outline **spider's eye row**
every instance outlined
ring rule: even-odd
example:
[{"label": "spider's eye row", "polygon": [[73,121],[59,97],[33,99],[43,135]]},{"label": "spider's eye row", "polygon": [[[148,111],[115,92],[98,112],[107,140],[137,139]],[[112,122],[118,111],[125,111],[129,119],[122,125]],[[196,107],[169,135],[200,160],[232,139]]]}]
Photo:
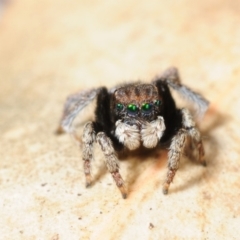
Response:
[{"label": "spider's eye row", "polygon": [[116,109],[120,111],[123,109],[123,104],[119,103],[116,104]]},{"label": "spider's eye row", "polygon": [[144,105],[143,103],[141,109],[146,112],[150,111],[152,109],[152,105],[148,103],[144,103]]},{"label": "spider's eye row", "polygon": [[162,101],[160,100],[155,100],[154,103],[156,106],[160,106],[162,103]]},{"label": "spider's eye row", "polygon": [[[146,113],[152,111],[153,107],[153,103],[156,106],[160,106],[162,104],[161,100],[156,100],[152,103],[143,103],[141,107],[141,110]],[[137,105],[133,104],[128,104],[127,107],[127,111],[130,113],[137,113],[138,111],[139,110]],[[121,111],[124,109],[124,105],[120,103],[117,103],[116,106],[116,110]]]},{"label": "spider's eye row", "polygon": [[130,104],[127,106],[127,110],[134,113],[135,112],[138,110],[137,106],[134,104]]}]

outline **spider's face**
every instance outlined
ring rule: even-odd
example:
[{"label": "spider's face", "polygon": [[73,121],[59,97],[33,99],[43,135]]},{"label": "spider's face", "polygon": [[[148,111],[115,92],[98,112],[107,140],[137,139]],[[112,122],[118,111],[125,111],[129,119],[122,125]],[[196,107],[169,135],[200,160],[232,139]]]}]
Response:
[{"label": "spider's face", "polygon": [[157,88],[151,84],[142,84],[134,85],[132,84],[118,89],[115,91],[114,96],[115,98],[113,102],[114,106],[114,110],[117,117],[117,120],[115,124],[115,135],[122,144],[126,147],[131,150],[137,149],[141,145],[147,148],[151,148],[155,147],[161,138],[165,129],[164,119],[161,115],[162,103],[162,98],[159,96]]},{"label": "spider's face", "polygon": [[127,85],[126,87],[122,87],[116,90],[114,94],[115,99],[114,104],[115,104],[114,109],[115,112],[118,117],[126,121],[134,121],[134,120],[151,122],[151,121],[155,120],[160,113],[161,110],[162,100],[159,96],[157,88],[151,84],[140,84],[136,85]]}]

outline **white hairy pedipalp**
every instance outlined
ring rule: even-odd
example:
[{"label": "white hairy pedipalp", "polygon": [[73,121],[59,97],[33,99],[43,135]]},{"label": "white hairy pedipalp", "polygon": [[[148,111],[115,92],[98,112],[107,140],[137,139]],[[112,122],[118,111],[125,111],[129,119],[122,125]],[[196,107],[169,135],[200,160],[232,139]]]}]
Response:
[{"label": "white hairy pedipalp", "polygon": [[152,148],[156,147],[157,144],[161,138],[165,129],[164,119],[160,116],[158,116],[157,120],[155,120],[151,122],[146,122],[142,123],[141,127],[140,127],[136,125],[130,125],[126,123],[125,124],[122,120],[118,120],[116,123],[116,127],[115,134],[121,143],[123,143],[129,150],[133,150],[138,148],[141,144],[141,142],[143,146],[147,148]]},{"label": "white hairy pedipalp", "polygon": [[143,143],[143,146],[147,148],[152,148],[156,147],[157,144],[161,138],[165,129],[165,126],[163,118],[164,117],[158,116],[157,120],[153,121],[149,123],[147,122],[142,126],[141,133],[141,139]]},{"label": "white hairy pedipalp", "polygon": [[140,134],[140,130],[139,130],[137,125],[132,125],[132,126],[125,123],[120,120],[119,119],[116,123],[116,127],[115,134],[121,143],[123,143],[128,149],[132,150],[137,149],[140,145],[141,138]]}]

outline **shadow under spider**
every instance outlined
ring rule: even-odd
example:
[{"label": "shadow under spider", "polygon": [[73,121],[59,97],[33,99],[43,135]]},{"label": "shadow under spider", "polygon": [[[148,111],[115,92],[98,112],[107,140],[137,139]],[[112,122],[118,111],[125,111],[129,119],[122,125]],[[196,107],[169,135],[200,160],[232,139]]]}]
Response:
[{"label": "shadow under spider", "polygon": [[[165,172],[163,179],[157,179],[156,189],[162,186],[165,177],[167,173],[167,150],[168,146],[163,146],[163,147],[152,149],[140,149],[133,151],[125,151],[118,153],[118,157],[120,161],[120,166],[122,162],[128,161],[129,164],[127,168],[127,172],[124,180],[127,182],[127,187],[129,190],[129,194],[131,194],[131,188],[136,182],[139,177],[143,172],[145,168],[151,165],[151,163],[156,165],[159,169],[163,168]],[[225,124],[228,119],[227,115],[223,116],[223,115],[215,111],[212,115],[208,116],[209,122],[204,129],[201,130],[201,134],[203,139],[203,143],[206,150],[206,156],[207,167],[214,167],[215,168],[218,163],[217,158],[217,153],[219,148],[218,139],[212,133],[214,129],[221,126]],[[172,183],[175,187],[170,187],[169,194],[187,189],[199,182],[199,180],[205,177],[207,178],[211,171],[207,171],[203,169],[201,172],[196,175],[192,175],[192,178],[180,185],[176,183]],[[180,163],[180,169],[183,170],[187,169],[191,170],[193,164],[201,166],[197,160],[197,156],[191,148],[190,152],[185,152]],[[93,177],[92,186],[104,176],[104,175],[108,173],[106,165],[102,163],[99,168],[97,172]],[[121,165],[120,167],[120,173],[121,171]]]},{"label": "shadow under spider", "polygon": [[92,176],[92,181],[90,187],[94,186],[95,184],[101,180],[104,175],[109,173],[106,166],[104,162],[99,166],[97,173],[96,174]]},{"label": "shadow under spider", "polygon": [[[210,108],[205,121],[209,121],[201,131],[201,133],[205,150],[206,166],[208,169],[213,167],[215,169],[219,164],[218,160],[219,142],[222,139],[218,139],[213,133],[215,129],[224,125],[229,119],[229,117],[218,112]],[[170,187],[169,194],[180,191],[185,190],[192,186],[196,184],[203,178],[208,178],[212,176],[211,171],[203,169],[199,174],[193,176],[187,181],[180,185],[174,184],[173,188]],[[183,170],[186,168],[190,169],[193,163],[198,165],[197,156],[193,151],[189,151],[191,152],[186,152],[186,155],[184,161],[182,161],[182,165],[180,162],[180,169]]]},{"label": "shadow under spider", "polygon": [[208,123],[201,131],[201,133],[203,141],[204,146],[207,151],[206,152],[206,158],[207,166],[210,166],[218,164],[217,160],[219,147],[219,141],[222,141],[218,137],[214,135],[213,131],[217,128],[218,128],[224,125],[230,119],[228,115],[219,113],[217,110],[214,110],[210,108],[209,113],[206,120],[204,121],[208,121]]},{"label": "shadow under spider", "polygon": [[119,158],[123,160],[121,161],[128,161],[129,163],[127,170],[126,183],[127,181],[128,185],[129,190],[130,190],[132,186],[136,183],[139,177],[144,171],[147,168],[152,166],[150,165],[155,165],[159,168],[163,168],[166,164],[167,158],[164,158],[163,150],[160,148],[156,148],[154,149],[139,149],[128,154],[122,159],[123,157],[122,156]]},{"label": "shadow under spider", "polygon": [[[129,164],[128,168],[127,166],[127,171],[126,176],[124,180],[128,183],[126,188],[131,188],[131,186],[135,183],[138,178],[139,175],[143,172],[142,168],[148,163],[149,163],[160,156],[160,149],[146,149],[142,148],[134,151],[129,151],[127,150],[117,153],[117,156],[119,160],[120,170],[120,174],[121,172],[121,163],[125,162],[126,160]],[[97,173],[93,176],[91,187],[92,186],[96,184],[96,182],[100,181],[102,177],[106,174],[108,174],[108,171],[106,166],[104,162],[102,162],[98,168],[98,169]],[[165,165],[167,161],[163,161],[161,160],[163,159],[159,159],[156,161],[162,161]]]},{"label": "shadow under spider", "polygon": [[[143,168],[150,165],[151,161],[157,162],[156,166],[160,168],[164,168],[166,172],[164,176],[166,176],[167,172],[167,157],[163,150],[168,148],[165,145],[164,147],[153,149],[141,149],[134,151],[128,151],[120,152],[118,155],[120,162],[128,161],[129,163],[126,176],[124,180],[128,183],[129,190],[135,183],[140,175],[144,171]],[[201,132],[204,146],[207,151],[205,157],[206,157],[207,167],[215,167],[219,164],[217,160],[219,147],[218,142],[222,139],[217,139],[217,137],[213,134],[213,130],[225,124],[229,120],[229,116],[221,114],[216,109],[210,108],[208,112],[204,121],[208,123],[201,129]],[[211,171],[204,171],[204,169],[198,175],[192,176],[190,180],[185,182],[179,186],[176,182],[175,188],[170,189],[169,194],[176,192],[181,191],[190,187],[196,184],[203,176],[208,177]],[[103,176],[108,173],[107,167],[103,161],[98,168],[97,172],[93,177],[91,186],[95,185],[96,182],[100,181]],[[195,156],[190,150],[190,154],[186,153],[187,156],[180,163],[180,167],[182,171],[186,168],[191,169],[190,162],[194,162],[194,164],[198,164]],[[165,179],[157,179],[157,187],[161,186]],[[200,168],[202,166],[199,164]],[[121,173],[121,166],[120,171]]]}]

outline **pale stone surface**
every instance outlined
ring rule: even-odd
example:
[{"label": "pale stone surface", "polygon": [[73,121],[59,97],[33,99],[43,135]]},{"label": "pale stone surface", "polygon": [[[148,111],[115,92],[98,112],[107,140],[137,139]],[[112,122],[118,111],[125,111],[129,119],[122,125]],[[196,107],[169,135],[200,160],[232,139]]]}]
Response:
[{"label": "pale stone surface", "polygon": [[[239,239],[240,229],[240,161],[239,140],[240,136],[239,123],[240,33],[239,22],[240,2],[236,0],[170,1],[75,1],[20,0],[10,2],[1,16],[0,29],[0,190],[0,239],[47,239],[52,240],[73,239]],[[167,196],[162,194],[162,183],[166,174],[166,152],[156,153],[141,157],[131,157],[121,163],[121,172],[129,189],[129,197],[124,201],[105,168],[102,155],[97,148],[93,168],[94,185],[89,189],[85,189],[80,149],[68,135],[55,136],[53,133],[57,125],[66,96],[78,90],[103,85],[109,86],[123,81],[141,79],[148,81],[155,75],[170,65],[178,66],[184,83],[201,92],[211,101],[211,106],[200,126],[204,136],[208,165],[204,168],[184,158]]]}]

